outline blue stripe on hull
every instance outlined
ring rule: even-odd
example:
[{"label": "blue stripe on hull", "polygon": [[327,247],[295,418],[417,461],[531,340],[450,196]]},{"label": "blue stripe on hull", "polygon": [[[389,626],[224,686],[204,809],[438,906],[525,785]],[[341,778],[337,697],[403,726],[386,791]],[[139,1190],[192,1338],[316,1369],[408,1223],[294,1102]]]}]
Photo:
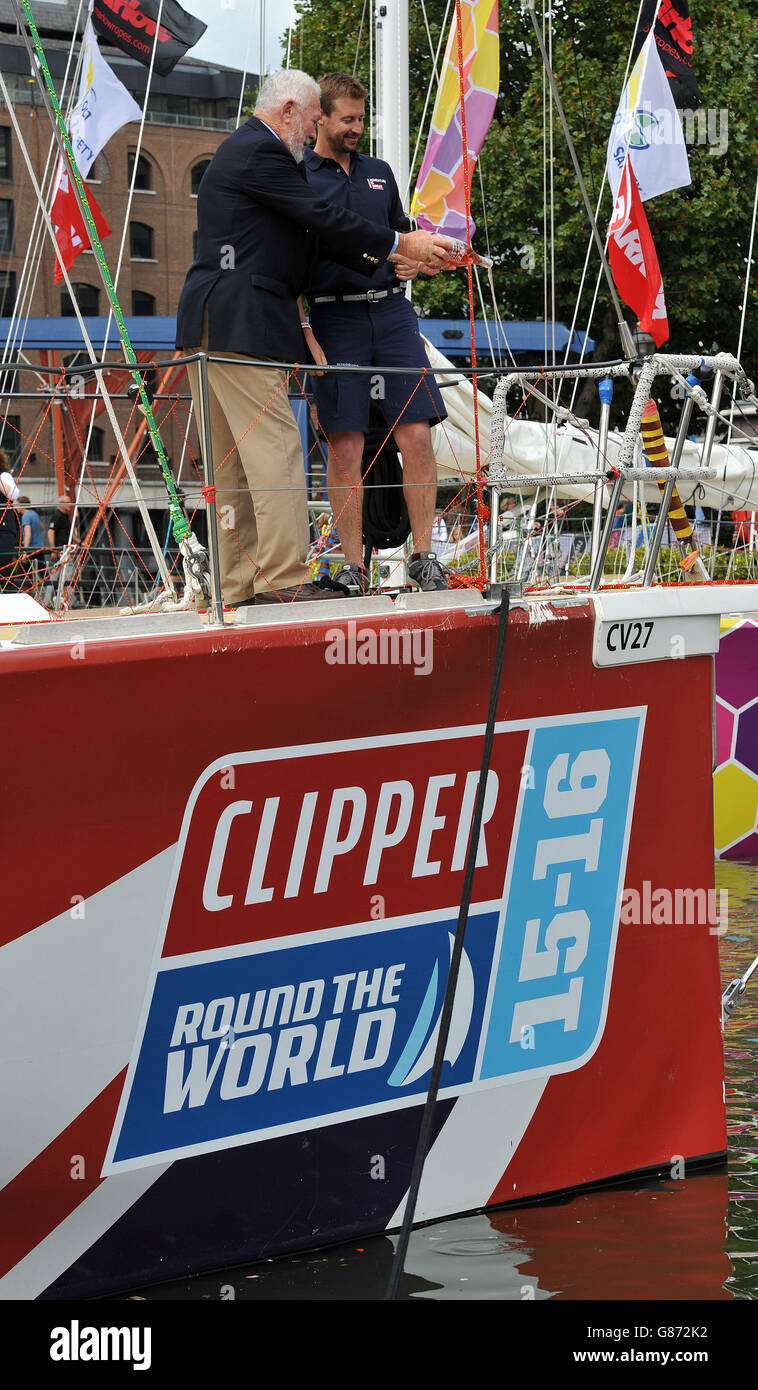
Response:
[{"label": "blue stripe on hull", "polygon": [[[408,1188],[423,1107],[416,1107],[175,1162],[114,1226],[40,1296],[44,1299],[86,1298],[301,1250],[383,1231]],[[455,1102],[448,1099],[437,1104],[433,1139],[438,1136]],[[370,1176],[378,1156],[384,1160],[385,1179]]]}]

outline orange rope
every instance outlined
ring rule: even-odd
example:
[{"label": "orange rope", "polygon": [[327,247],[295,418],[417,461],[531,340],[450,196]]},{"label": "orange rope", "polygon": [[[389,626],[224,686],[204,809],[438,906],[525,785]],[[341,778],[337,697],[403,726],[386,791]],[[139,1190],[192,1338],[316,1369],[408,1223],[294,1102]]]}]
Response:
[{"label": "orange rope", "polygon": [[[474,426],[475,442],[478,535],[479,541],[479,583],[483,587],[486,581],[484,524],[483,477],[480,453],[476,349],[475,340],[475,315],[472,266],[469,261],[467,268],[471,348]],[[460,102],[464,200],[466,223],[466,236],[468,241],[471,218],[470,196],[471,190],[471,179],[467,140],[464,89],[462,27],[461,0],[456,1],[457,54]]]}]

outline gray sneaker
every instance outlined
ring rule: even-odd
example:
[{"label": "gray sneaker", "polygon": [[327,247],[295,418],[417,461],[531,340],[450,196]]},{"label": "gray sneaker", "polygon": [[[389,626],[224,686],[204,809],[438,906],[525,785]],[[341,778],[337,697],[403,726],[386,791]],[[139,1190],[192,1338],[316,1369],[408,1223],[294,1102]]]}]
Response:
[{"label": "gray sneaker", "polygon": [[407,573],[410,580],[421,590],[426,592],[446,590],[448,588],[449,572],[439,561],[433,552],[420,552],[413,555],[407,564]]},{"label": "gray sneaker", "polygon": [[338,571],[330,577],[330,583],[339,587],[347,597],[363,597],[371,594],[370,578],[363,566],[354,562],[345,562],[340,567]]}]

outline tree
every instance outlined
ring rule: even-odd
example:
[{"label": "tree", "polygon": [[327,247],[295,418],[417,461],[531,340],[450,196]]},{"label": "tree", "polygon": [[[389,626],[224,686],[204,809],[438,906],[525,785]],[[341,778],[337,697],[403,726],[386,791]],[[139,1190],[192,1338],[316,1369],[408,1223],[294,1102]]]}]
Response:
[{"label": "tree", "polygon": [[[737,348],[758,163],[758,107],[754,100],[758,62],[758,15],[751,0],[733,0],[721,6],[690,0],[695,46],[694,63],[705,106],[696,119],[686,117],[692,185],[649,201],[645,206],[663,272],[673,351],[709,351],[714,343],[733,353]],[[495,262],[494,287],[502,318],[551,318],[553,296],[556,319],[571,324],[589,240],[589,225],[557,114],[553,113],[551,159],[550,115],[540,57],[526,6],[500,4],[501,59],[500,97],[472,188],[472,211],[477,224],[475,243],[481,250],[488,239]],[[622,88],[637,7],[622,0],[552,0],[552,65],[593,207],[599,194],[610,125]],[[360,0],[301,0],[291,58],[318,77],[325,68],[353,70],[368,85],[370,4]],[[410,3],[410,124],[413,149],[432,67],[422,6]],[[461,273],[418,282],[413,299],[426,312],[457,317],[468,313],[466,277]],[[602,282],[591,326],[601,361],[620,352],[609,292]],[[758,290],[752,277],[741,359],[752,377],[758,370]],[[579,328],[588,326],[600,264],[593,248],[576,321]],[[432,44],[437,45],[445,7],[426,5]],[[598,219],[604,234],[612,209],[607,184]]]}]

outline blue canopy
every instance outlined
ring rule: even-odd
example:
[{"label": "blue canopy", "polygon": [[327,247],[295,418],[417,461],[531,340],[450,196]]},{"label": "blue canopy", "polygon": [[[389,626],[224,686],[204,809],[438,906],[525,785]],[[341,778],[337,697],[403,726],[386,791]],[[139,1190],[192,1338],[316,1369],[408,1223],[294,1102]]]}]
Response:
[{"label": "blue canopy", "polygon": [[[22,324],[14,323],[13,332],[17,348],[22,338],[24,351],[50,349],[68,352],[84,350],[84,342],[77,319],[73,316],[60,317],[32,317]],[[134,350],[147,350],[162,354],[171,354],[174,350],[176,321],[174,316],[129,316],[124,319]],[[85,328],[96,351],[102,353],[108,319],[104,316],[84,317]],[[111,320],[108,336],[108,350],[120,354],[120,339],[115,322]],[[0,343],[5,343],[11,333],[12,319],[5,317],[0,319]]]},{"label": "blue canopy", "polygon": [[[483,362],[489,357],[490,345],[507,360],[507,344],[513,353],[527,353],[539,360],[547,360],[553,345],[553,324],[540,321],[504,321],[502,339],[495,322],[479,319],[474,322],[476,349]],[[68,352],[83,350],[84,345],[77,319],[73,317],[30,318],[26,323],[23,335],[23,345],[26,350],[53,349]],[[175,341],[175,318],[171,316],[130,316],[124,319],[134,348],[166,355],[173,353]],[[420,330],[439,351],[452,358],[470,355],[470,332],[468,320],[420,318]],[[102,354],[107,317],[84,317],[85,326],[95,349]],[[571,352],[577,354],[594,351],[595,343],[582,332],[575,331],[571,339]],[[564,352],[570,336],[565,324],[555,323],[555,346],[557,351]],[[120,342],[115,323],[111,321],[108,342],[109,351],[119,354]],[[0,343],[4,343],[10,334],[12,319],[0,317]]]},{"label": "blue canopy", "polygon": [[[484,363],[490,360],[490,343],[497,357],[501,354],[507,360],[508,346],[513,354],[526,353],[541,361],[548,361],[553,345],[553,321],[502,321],[502,333],[494,320],[476,319],[475,324],[475,343],[477,355]],[[469,357],[471,349],[470,340],[470,327],[468,319],[453,320],[420,317],[419,323],[420,330],[436,349],[448,357]],[[571,337],[571,352],[580,355],[584,346],[585,354],[593,351],[596,343],[583,332],[575,331]],[[555,323],[555,350],[564,352],[570,337],[569,331],[563,323]]]}]

